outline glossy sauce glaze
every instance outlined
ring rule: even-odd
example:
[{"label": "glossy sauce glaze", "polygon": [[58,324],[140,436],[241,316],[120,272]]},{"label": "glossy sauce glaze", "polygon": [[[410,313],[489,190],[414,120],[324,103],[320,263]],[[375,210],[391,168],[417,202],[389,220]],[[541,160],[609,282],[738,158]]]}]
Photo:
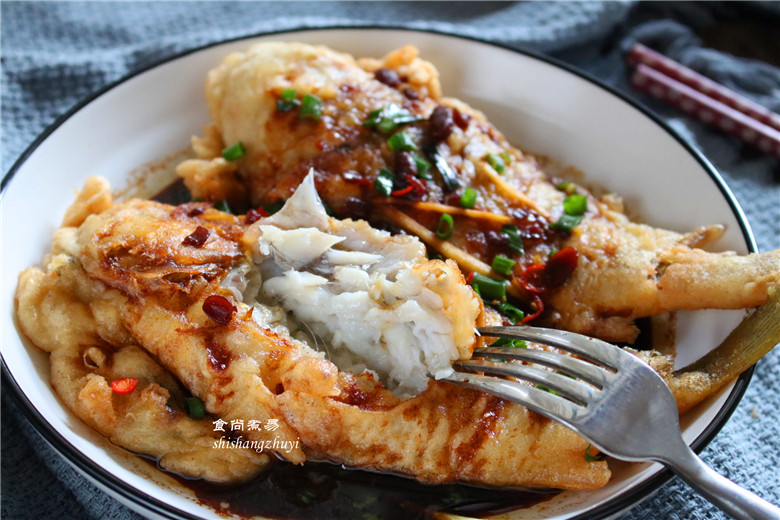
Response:
[{"label": "glossy sauce glaze", "polygon": [[183,485],[193,490],[199,502],[212,508],[220,515],[236,515],[242,518],[264,517],[275,519],[324,519],[407,520],[444,518],[446,513],[481,518],[530,506],[552,498],[557,492],[548,490],[536,492],[497,488],[484,488],[459,484],[445,485],[426,485],[409,478],[389,474],[347,469],[339,465],[322,462],[308,462],[302,466],[281,462],[274,462],[270,470],[251,482],[235,487],[224,488],[201,481],[179,480]]}]

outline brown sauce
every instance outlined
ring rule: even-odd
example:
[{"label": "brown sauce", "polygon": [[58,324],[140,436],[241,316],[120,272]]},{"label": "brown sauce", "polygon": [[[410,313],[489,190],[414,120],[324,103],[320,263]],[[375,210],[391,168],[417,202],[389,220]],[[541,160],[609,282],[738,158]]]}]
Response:
[{"label": "brown sauce", "polygon": [[460,484],[426,485],[409,478],[389,474],[350,469],[335,464],[320,462],[307,462],[301,466],[276,461],[269,471],[249,483],[226,488],[204,482],[180,479],[181,483],[192,490],[201,504],[208,506],[223,515],[236,515],[242,518],[263,517],[275,519],[326,519],[407,520],[442,518],[441,512],[481,518],[530,506],[552,498],[557,493],[553,491],[535,492],[504,488],[485,488]]}]

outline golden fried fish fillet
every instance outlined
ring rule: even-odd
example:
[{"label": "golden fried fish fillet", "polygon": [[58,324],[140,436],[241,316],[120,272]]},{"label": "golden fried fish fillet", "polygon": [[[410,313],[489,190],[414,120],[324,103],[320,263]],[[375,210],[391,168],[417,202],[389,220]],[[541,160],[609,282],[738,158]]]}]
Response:
[{"label": "golden fried fish fillet", "polygon": [[[283,211],[250,225],[245,218],[218,212],[205,203],[191,203],[176,207],[139,199],[115,204],[84,219],[80,226],[62,228],[57,253],[62,261],[84,273],[80,280],[94,289],[79,292],[80,310],[104,305],[111,310],[111,320],[93,319],[108,331],[100,333],[104,345],[132,344],[146,352],[196,396],[202,399],[208,412],[224,420],[274,421],[278,429],[233,431],[250,440],[284,442],[301,447],[275,453],[297,464],[311,457],[410,475],[426,482],[463,481],[488,485],[588,489],[604,486],[610,475],[606,463],[585,461],[586,441],[561,425],[499,398],[433,381],[413,398],[396,396],[378,380],[392,381],[392,373],[363,371],[358,375],[340,369],[326,358],[325,349],[338,347],[351,353],[346,331],[329,324],[335,331],[322,352],[312,348],[324,332],[295,327],[289,316],[298,308],[262,286],[300,275],[306,284],[315,275],[336,284],[350,282],[352,289],[331,295],[331,305],[341,305],[340,296],[355,297],[369,278],[371,297],[402,313],[405,302],[393,296],[400,291],[416,291],[413,301],[421,307],[414,315],[436,309],[458,322],[444,328],[438,319],[426,324],[411,320],[405,325],[428,337],[450,336],[455,358],[468,356],[475,340],[473,329],[482,306],[452,262],[425,259],[424,248],[411,237],[393,237],[359,222],[334,220],[298,198],[297,203],[310,209],[308,215]],[[308,229],[312,248],[321,247],[322,229],[337,231],[339,241],[313,260],[298,257],[306,252],[286,247],[279,237],[281,232]],[[32,277],[18,288],[20,322],[40,328],[40,305],[36,305],[37,281]],[[376,309],[379,350],[397,348],[404,329]],[[230,304],[225,315],[206,303],[211,297]],[[134,392],[121,398],[133,403],[144,401]],[[91,414],[80,415],[103,432]],[[45,347],[45,340],[30,333],[32,341]],[[361,265],[367,276],[354,272],[355,265]],[[83,343],[74,337],[66,345]],[[213,450],[214,456],[233,450]],[[114,412],[121,419],[124,408]]]},{"label": "golden fried fish fillet", "polygon": [[[413,46],[400,49],[380,60],[358,60],[321,46],[274,42],[257,44],[245,52],[232,54],[207,75],[206,94],[211,120],[203,137],[192,139],[197,158],[180,164],[178,172],[194,195],[205,200],[227,199],[236,204],[264,205],[288,198],[310,168],[317,170],[317,190],[336,214],[364,218],[375,224],[390,224],[417,236],[446,257],[456,260],[464,271],[501,278],[490,266],[498,254],[517,262],[507,277],[510,294],[529,315],[544,310],[534,323],[567,329],[613,341],[633,342],[638,332],[634,319],[681,309],[754,307],[766,301],[768,287],[780,281],[780,251],[744,256],[710,253],[699,249],[720,235],[717,225],[683,234],[630,222],[614,196],[599,199],[582,187],[569,183],[563,186],[546,175],[535,158],[514,147],[479,112],[457,100],[441,97],[437,69],[419,58]],[[570,247],[576,249],[576,267],[548,290],[540,291],[529,280],[529,268],[546,264],[550,253]],[[445,241],[434,232],[443,213],[453,217],[454,231]],[[242,143],[247,153],[233,162],[221,156],[223,148]],[[505,226],[515,226],[523,248],[510,248]],[[463,208],[460,201],[467,189],[474,190],[475,207]],[[566,211],[564,201],[574,194],[584,206]],[[321,100],[314,115],[301,104],[312,103],[312,94]]]},{"label": "golden fried fish fillet", "polygon": [[[77,257],[76,228],[91,213],[112,206],[107,183],[90,178],[77,201],[68,210],[63,226],[55,233],[51,253],[44,261],[45,270],[32,266],[20,274],[16,297],[18,321],[22,332],[38,347],[50,353],[50,374],[52,386],[67,407],[86,423],[115,444],[128,450],[155,458],[161,468],[188,478],[199,478],[218,483],[247,481],[260,473],[270,462],[268,455],[234,446],[230,449],[214,449],[213,445],[219,438],[210,418],[192,419],[183,410],[187,393],[174,377],[143,349],[122,322],[122,313],[128,297],[87,274]],[[136,390],[126,394],[114,393],[109,382],[133,377],[137,382]]]}]

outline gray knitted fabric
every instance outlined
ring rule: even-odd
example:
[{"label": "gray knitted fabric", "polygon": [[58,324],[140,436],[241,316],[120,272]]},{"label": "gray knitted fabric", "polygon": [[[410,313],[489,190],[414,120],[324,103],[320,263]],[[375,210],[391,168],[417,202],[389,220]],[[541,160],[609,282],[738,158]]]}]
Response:
[{"label": "gray knitted fabric", "polygon": [[[690,28],[715,23],[715,17],[757,15],[780,20],[778,4],[743,6],[702,3],[670,5],[662,9],[627,3],[385,2],[196,2],[2,2],[2,170],[4,174],[40,132],[81,99],[120,77],[181,51],[219,40],[268,31],[336,25],[397,25],[464,35],[548,53],[603,79],[652,109],[715,164],[743,207],[762,251],[780,247],[780,184],[777,160],[754,151],[629,88],[621,53],[634,41],[641,41],[780,112],[780,70],[764,63],[741,59],[703,48]],[[140,519],[76,474],[37,434],[6,394],[2,399],[2,519]],[[717,438],[701,453],[705,461],[721,473],[775,503],[780,503],[777,468],[780,464],[780,351],[761,360],[745,397]],[[625,520],[726,518],[675,478],[650,499],[623,516]]]}]

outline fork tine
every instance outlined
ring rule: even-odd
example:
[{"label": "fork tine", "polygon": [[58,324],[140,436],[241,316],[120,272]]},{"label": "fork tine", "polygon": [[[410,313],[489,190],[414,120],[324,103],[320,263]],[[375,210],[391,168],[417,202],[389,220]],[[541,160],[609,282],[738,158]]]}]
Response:
[{"label": "fork tine", "polygon": [[613,370],[618,370],[623,353],[621,349],[597,339],[566,331],[545,329],[536,327],[516,326],[509,327],[482,327],[478,328],[480,335],[524,339],[556,347],[578,355],[604,365]]},{"label": "fork tine", "polygon": [[513,363],[498,363],[490,361],[472,359],[456,363],[456,367],[472,371],[476,371],[521,379],[549,387],[559,392],[564,396],[584,406],[592,400],[595,389],[575,379],[533,366]]},{"label": "fork tine", "polygon": [[564,398],[527,385],[515,382],[477,374],[456,372],[441,379],[458,385],[489,393],[505,399],[519,403],[551,419],[559,421],[575,429],[577,420],[586,410],[579,405]]},{"label": "fork tine", "polygon": [[578,377],[599,388],[603,388],[614,375],[601,367],[579,359],[553,352],[528,348],[500,347],[486,347],[474,349],[472,357],[498,357],[504,359],[515,359],[535,363],[556,369],[560,369],[570,375]]}]

